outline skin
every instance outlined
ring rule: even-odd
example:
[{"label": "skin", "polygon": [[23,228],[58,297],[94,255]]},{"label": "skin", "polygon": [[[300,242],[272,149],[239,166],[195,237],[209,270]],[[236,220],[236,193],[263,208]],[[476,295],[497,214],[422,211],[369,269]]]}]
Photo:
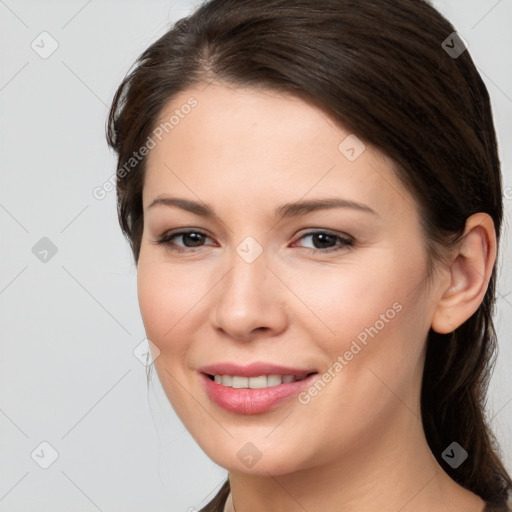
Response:
[{"label": "skin", "polygon": [[[154,343],[155,367],[167,397],[188,430],[210,459],[228,470],[236,512],[264,511],[455,511],[481,512],[485,506],[481,498],[457,485],[435,461],[422,430],[419,400],[427,334],[430,328],[449,333],[473,314],[483,298],[496,256],[496,241],[491,217],[481,212],[468,219],[463,243],[449,254],[449,262],[427,280],[426,253],[416,204],[394,175],[393,162],[369,144],[356,161],[350,161],[337,147],[351,133],[335,123],[323,109],[290,95],[213,83],[192,88],[171,99],[161,116],[165,121],[192,96],[199,102],[149,153],[143,193],[144,225],[138,269],[139,304],[148,338]],[[326,372],[365,328],[371,326],[397,302],[402,308],[307,405],[294,397],[266,413],[242,416],[217,407],[205,394],[198,371],[203,365],[229,360],[242,364],[260,360]],[[335,196],[365,204],[375,210],[376,215],[348,208],[334,208],[278,221],[273,211],[284,202]],[[173,206],[148,206],[156,197],[180,197],[209,204],[220,219],[207,219]],[[264,252],[249,264],[235,250],[248,235],[256,239]],[[236,455],[248,441],[257,447],[262,458],[249,469]],[[187,228],[207,234],[202,240],[181,236],[166,245],[154,243],[165,234]],[[322,246],[317,237],[303,235],[314,230],[355,238],[353,247],[346,247],[335,237]],[[176,246],[189,251],[184,254],[171,249]],[[341,249],[329,253],[323,247]]]}]

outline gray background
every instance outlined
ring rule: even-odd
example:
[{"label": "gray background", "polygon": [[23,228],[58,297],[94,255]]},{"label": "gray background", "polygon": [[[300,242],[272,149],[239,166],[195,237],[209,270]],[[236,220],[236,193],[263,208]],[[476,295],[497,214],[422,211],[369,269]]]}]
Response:
[{"label": "gray background", "polygon": [[[0,299],[1,352],[0,363],[0,512],[120,511],[192,511],[203,506],[226,476],[197,446],[171,409],[155,374],[148,393],[145,366],[134,353],[143,354],[145,334],[137,305],[136,271],[129,248],[118,228],[113,191],[100,201],[91,192],[115,173],[116,160],[104,141],[105,121],[114,91],[137,56],[169,27],[171,22],[189,13],[199,1],[54,1],[0,0],[0,218],[1,240]],[[491,94],[503,168],[506,215],[502,245],[496,320],[501,354],[490,387],[488,410],[508,468],[512,472],[512,379],[507,370],[512,364],[512,301],[510,225],[512,202],[512,30],[512,0],[447,0],[434,2],[463,36]],[[39,52],[51,50],[52,39],[58,42],[58,49],[45,60],[30,46],[34,40]],[[58,251],[53,253],[43,237],[47,237]],[[47,469],[40,467],[52,463],[52,449],[59,455]],[[45,30],[52,36],[38,36]]]}]

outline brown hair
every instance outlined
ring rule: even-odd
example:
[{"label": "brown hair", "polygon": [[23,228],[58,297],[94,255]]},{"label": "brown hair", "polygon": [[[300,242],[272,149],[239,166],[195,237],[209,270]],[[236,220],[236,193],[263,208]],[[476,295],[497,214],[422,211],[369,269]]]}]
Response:
[{"label": "brown hair", "polygon": [[[499,244],[503,212],[500,165],[488,92],[467,50],[456,56],[449,48],[463,49],[452,25],[424,0],[212,0],[203,3],[194,13],[180,21],[142,53],[115,93],[108,121],[107,139],[118,156],[118,169],[131,158],[133,152],[144,145],[165,106],[179,92],[214,79],[238,87],[254,87],[290,93],[322,106],[344,127],[382,151],[395,162],[397,175],[416,201],[420,209],[430,272],[443,256],[443,249],[459,242],[469,215],[486,211],[493,219]],[[448,334],[429,332],[421,395],[421,413],[427,441],[438,462],[454,480],[492,504],[505,505],[512,482],[498,454],[498,446],[485,418],[485,397],[497,350],[497,340],[492,318],[495,299],[496,265],[480,308],[456,330]],[[146,158],[140,159],[129,172],[118,173],[117,193],[120,225],[138,262],[143,226],[142,194]],[[455,470],[440,455],[455,440],[469,452],[469,458]],[[215,499],[204,510],[221,510],[230,486],[227,481]]]}]

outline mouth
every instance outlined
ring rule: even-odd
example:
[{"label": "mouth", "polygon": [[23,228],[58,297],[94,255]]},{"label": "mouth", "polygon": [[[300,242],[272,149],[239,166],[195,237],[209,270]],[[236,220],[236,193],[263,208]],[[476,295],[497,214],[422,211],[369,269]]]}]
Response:
[{"label": "mouth", "polygon": [[318,372],[311,372],[296,375],[286,374],[273,374],[250,377],[235,375],[204,374],[212,381],[223,386],[238,389],[263,389],[276,386],[283,384],[295,382],[303,380]]},{"label": "mouth", "polygon": [[205,392],[213,404],[232,413],[247,415],[267,412],[284,404],[299,393],[313,384],[321,375],[317,372],[309,372],[305,373],[283,374],[265,374],[248,377],[239,375],[204,373],[199,374],[202,380]]}]

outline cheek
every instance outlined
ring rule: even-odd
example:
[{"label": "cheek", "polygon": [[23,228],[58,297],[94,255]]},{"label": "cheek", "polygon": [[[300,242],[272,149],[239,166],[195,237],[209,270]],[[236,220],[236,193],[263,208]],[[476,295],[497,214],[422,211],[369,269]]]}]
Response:
[{"label": "cheek", "polygon": [[194,297],[199,291],[196,286],[191,286],[190,280],[181,272],[175,270],[173,271],[166,265],[148,258],[141,252],[139,260],[137,275],[137,288],[139,305],[144,326],[148,337],[160,350],[163,356],[169,349],[175,352],[181,350],[178,344],[180,337],[176,335],[186,322],[187,314],[198,300]]},{"label": "cheek", "polygon": [[412,294],[409,287],[401,285],[391,289],[379,288],[379,300],[369,301],[357,300],[358,307],[348,305],[345,314],[341,314],[335,329],[338,334],[337,341],[329,346],[329,361],[338,362],[338,371],[330,398],[332,403],[336,403],[340,412],[351,408],[359,403],[356,414],[362,423],[372,424],[379,421],[396,406],[400,407],[405,403],[410,409],[414,407],[416,391],[420,388],[426,335],[428,331],[428,323],[425,312],[427,305],[419,290]]},{"label": "cheek", "polygon": [[382,321],[380,316],[388,314],[384,320],[393,319],[399,306],[393,305],[402,301],[407,292],[404,282],[393,275],[394,262],[388,265],[385,258],[380,255],[375,255],[363,261],[351,264],[328,267],[306,268],[300,273],[301,278],[294,280],[291,288],[300,302],[290,294],[290,304],[296,304],[295,309],[300,314],[297,318],[307,318],[310,326],[317,325],[325,340],[351,339],[377,322],[380,331]]},{"label": "cheek", "polygon": [[[343,385],[366,390],[371,369],[391,383],[398,374],[411,376],[417,366],[428,330],[428,305],[423,294],[424,287],[418,286],[424,275],[424,266],[421,256],[408,258],[400,257],[396,251],[381,251],[370,254],[364,261],[341,268],[334,268],[327,274],[324,267],[317,272],[311,271],[302,273],[308,278],[297,282],[293,290],[309,308],[302,307],[302,315],[297,315],[304,331],[320,333],[314,341],[326,356],[329,369],[337,360],[342,366],[344,377],[338,381],[349,379]],[[341,375],[339,365],[330,372]],[[373,392],[367,389],[370,397]]]},{"label": "cheek", "polygon": [[191,317],[192,309],[197,300],[190,291],[190,281],[182,272],[171,270],[169,266],[146,256],[142,250],[139,259],[137,274],[137,286],[139,306],[147,338],[157,347],[157,357],[154,356],[154,367],[169,401],[181,418],[187,418],[187,410],[190,406],[188,395],[183,393],[183,386],[190,388],[189,380],[191,376],[187,370],[186,358],[188,349],[189,338],[186,334],[187,324]]},{"label": "cheek", "polygon": [[163,286],[154,266],[146,265],[143,257],[139,259],[137,278],[137,288],[139,305],[146,332],[149,338],[160,348],[159,342],[163,337],[166,330],[170,327],[172,319],[168,317],[169,311],[164,311],[164,304],[169,304],[167,297],[169,292],[167,288]]}]

